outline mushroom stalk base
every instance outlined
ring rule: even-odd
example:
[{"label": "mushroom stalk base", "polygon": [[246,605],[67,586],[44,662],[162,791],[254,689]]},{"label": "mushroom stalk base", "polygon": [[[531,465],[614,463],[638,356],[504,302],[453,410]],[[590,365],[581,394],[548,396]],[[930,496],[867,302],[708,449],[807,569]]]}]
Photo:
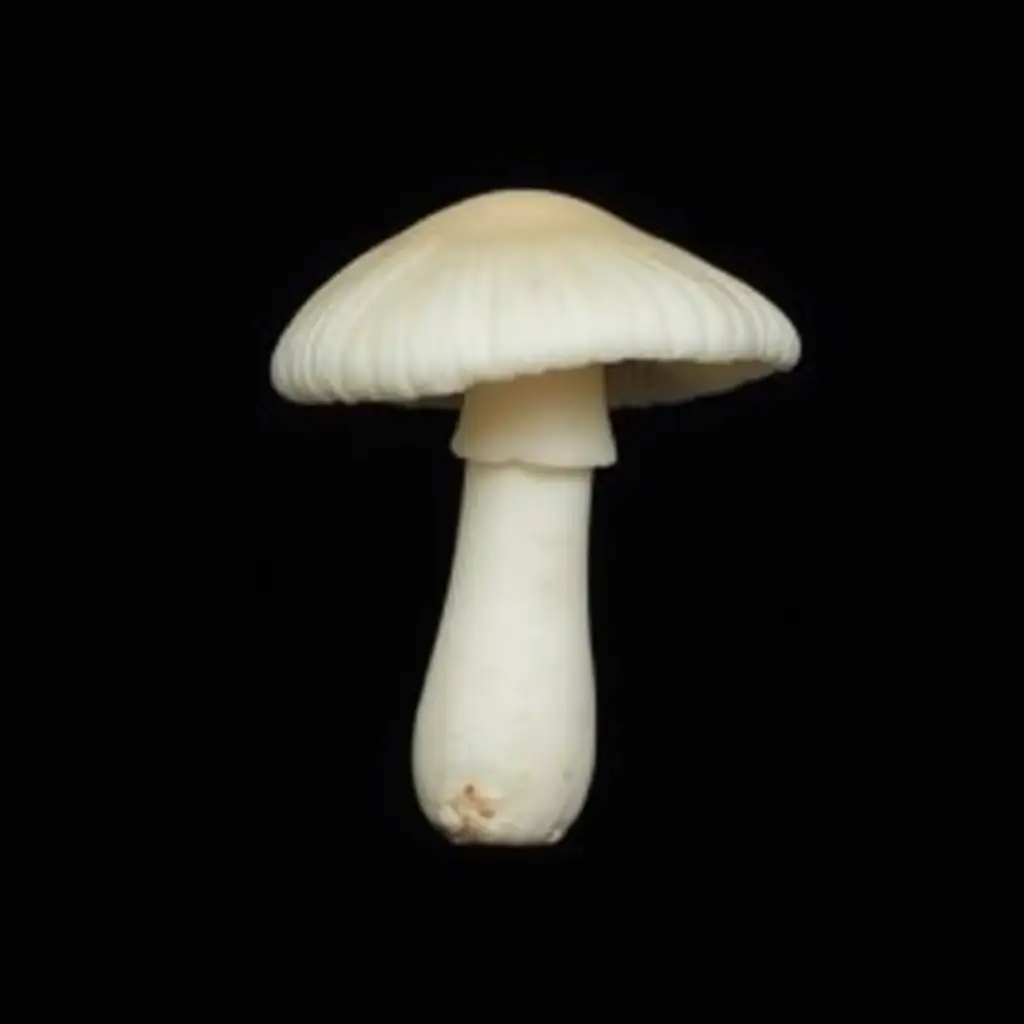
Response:
[{"label": "mushroom stalk base", "polygon": [[442,619],[416,717],[413,742],[413,776],[418,799],[425,816],[453,842],[513,846],[557,843],[582,810],[593,774],[596,730],[594,674],[590,640],[587,566],[592,473],[590,469],[543,469],[514,464],[467,463],[455,555]]}]

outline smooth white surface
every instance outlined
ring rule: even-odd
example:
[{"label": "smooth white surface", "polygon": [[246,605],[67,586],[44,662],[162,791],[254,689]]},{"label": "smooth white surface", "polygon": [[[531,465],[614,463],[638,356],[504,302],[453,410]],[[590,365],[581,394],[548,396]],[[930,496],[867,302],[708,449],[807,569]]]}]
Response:
[{"label": "smooth white surface", "polygon": [[558,371],[476,386],[467,392],[451,446],[454,453],[462,459],[492,463],[517,461],[529,465],[550,468],[590,468],[611,466],[616,461],[617,451],[606,398],[604,368],[599,365],[576,370]]},{"label": "smooth white surface", "polygon": [[427,818],[454,842],[509,845],[556,843],[582,811],[594,768],[596,730],[594,676],[590,642],[587,573],[591,469],[557,470],[467,462],[456,551],[443,616],[416,717],[413,741],[413,776],[419,803]]},{"label": "smooth white surface", "polygon": [[608,366],[608,399],[611,406],[675,402],[726,390],[797,364],[801,347],[795,327],[775,305],[750,286],[692,254],[580,199],[539,190],[507,190],[476,196],[432,214],[349,263],[310,297],[283,332],[271,362],[273,386],[286,398],[302,403],[383,401],[452,403],[474,384],[599,364]]}]

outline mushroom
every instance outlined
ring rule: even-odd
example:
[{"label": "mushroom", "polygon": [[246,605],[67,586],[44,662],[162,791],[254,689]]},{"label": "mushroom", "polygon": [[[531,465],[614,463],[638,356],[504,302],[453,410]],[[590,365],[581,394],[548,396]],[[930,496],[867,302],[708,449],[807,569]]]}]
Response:
[{"label": "mushroom", "polygon": [[541,190],[502,190],[472,197],[424,218],[350,263],[314,293],[285,328],[271,359],[271,379],[279,395],[298,403],[386,401],[414,405],[462,405],[451,448],[466,464],[456,545],[446,599],[414,723],[411,764],[418,802],[427,819],[452,842],[511,846],[555,844],[578,817],[587,797],[595,762],[596,708],[588,606],[588,535],[593,471],[617,461],[609,408],[675,402],[724,391],[795,365],[801,352],[797,332],[783,313],[755,290],[721,270],[583,200]]}]

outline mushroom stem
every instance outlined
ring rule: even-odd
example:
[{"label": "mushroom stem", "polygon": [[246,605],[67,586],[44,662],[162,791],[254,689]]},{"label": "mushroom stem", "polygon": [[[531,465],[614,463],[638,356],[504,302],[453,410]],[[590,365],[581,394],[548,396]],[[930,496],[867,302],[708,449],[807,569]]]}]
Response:
[{"label": "mushroom stem", "polygon": [[595,694],[589,623],[587,560],[592,470],[467,462],[456,549],[444,611],[416,717],[413,744],[413,773],[419,803],[427,818],[453,842],[501,845],[543,845],[557,842],[580,813],[589,788],[595,757]]}]

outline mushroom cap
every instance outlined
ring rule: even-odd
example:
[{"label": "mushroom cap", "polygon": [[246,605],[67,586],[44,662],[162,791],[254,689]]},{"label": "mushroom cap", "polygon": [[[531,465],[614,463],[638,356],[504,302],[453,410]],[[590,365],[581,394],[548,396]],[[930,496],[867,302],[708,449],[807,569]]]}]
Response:
[{"label": "mushroom cap", "polygon": [[795,327],[777,307],[745,283],[689,253],[577,198],[539,190],[506,190],[478,195],[431,214],[355,259],[322,285],[302,306],[282,334],[271,360],[272,385],[283,397],[303,404],[379,401],[406,404],[452,405],[474,384],[596,364],[606,364],[608,402],[614,407],[673,403],[727,390],[797,364],[801,346]]}]

